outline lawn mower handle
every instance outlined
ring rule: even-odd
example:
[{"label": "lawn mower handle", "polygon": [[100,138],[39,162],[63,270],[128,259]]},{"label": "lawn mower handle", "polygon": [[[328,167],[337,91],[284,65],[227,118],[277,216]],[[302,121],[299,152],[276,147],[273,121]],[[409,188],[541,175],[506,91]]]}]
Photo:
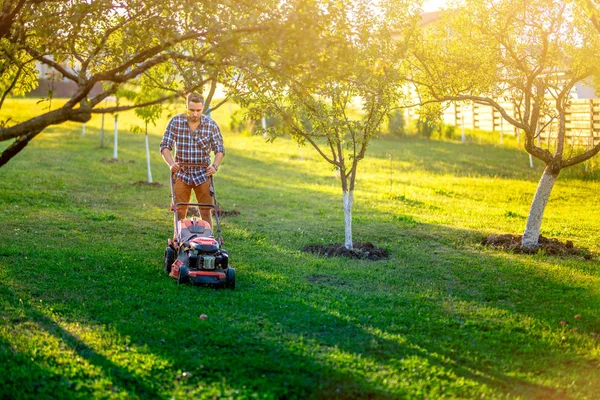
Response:
[{"label": "lawn mower handle", "polygon": [[[197,203],[187,202],[175,203],[174,186],[176,181],[175,176],[171,171],[170,178],[171,198],[173,206],[174,220],[174,238],[178,238],[179,233],[178,228],[178,217],[177,208],[179,205],[203,207],[211,207],[214,211],[214,218],[216,221],[217,232],[216,238],[220,245],[222,245],[222,241],[218,208],[218,203],[215,190],[214,189],[214,179],[212,175],[208,177],[210,184],[210,193],[214,201],[214,204],[204,203]],[[188,163],[177,163],[182,167],[191,166],[204,168],[208,168],[207,165]]]}]

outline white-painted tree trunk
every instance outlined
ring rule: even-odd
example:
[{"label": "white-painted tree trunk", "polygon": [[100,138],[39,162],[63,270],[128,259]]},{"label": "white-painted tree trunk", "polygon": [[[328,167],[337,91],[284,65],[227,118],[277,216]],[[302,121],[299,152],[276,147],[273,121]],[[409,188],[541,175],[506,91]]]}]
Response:
[{"label": "white-painted tree trunk", "polygon": [[345,230],[345,246],[348,250],[353,248],[352,233],[352,217],[353,195],[353,191],[344,191],[343,194],[344,214]]},{"label": "white-painted tree trunk", "polygon": [[114,141],[113,158],[116,159],[118,158],[118,114],[115,114],[114,121]]},{"label": "white-painted tree trunk", "polygon": [[82,132],[81,137],[85,137],[86,125],[84,122],[82,125]]},{"label": "white-painted tree trunk", "polygon": [[101,122],[100,139],[100,148],[103,148],[104,144],[104,122],[105,114],[103,113],[101,117]]},{"label": "white-painted tree trunk", "polygon": [[533,159],[532,155],[530,153],[529,156],[529,160],[530,168],[534,169],[532,168],[534,168]]},{"label": "white-painted tree trunk", "polygon": [[464,143],[466,142],[465,126],[464,117],[464,107],[461,103],[461,142]]},{"label": "white-painted tree trunk", "polygon": [[147,131],[145,136],[146,156],[147,163],[148,177],[148,183],[152,183],[153,182],[152,178],[151,167],[150,159],[149,140],[148,134]]},{"label": "white-painted tree trunk", "polygon": [[539,238],[544,211],[557,178],[557,176],[549,172],[549,168],[546,168],[541,178],[532,202],[524,233],[523,235],[522,244],[525,248],[531,249],[537,247]]},{"label": "white-painted tree trunk", "polygon": [[[263,130],[265,130],[267,129],[267,124],[265,116],[262,116],[261,119],[261,125]],[[263,133],[263,137],[266,139],[267,138],[267,134],[266,131]]]}]

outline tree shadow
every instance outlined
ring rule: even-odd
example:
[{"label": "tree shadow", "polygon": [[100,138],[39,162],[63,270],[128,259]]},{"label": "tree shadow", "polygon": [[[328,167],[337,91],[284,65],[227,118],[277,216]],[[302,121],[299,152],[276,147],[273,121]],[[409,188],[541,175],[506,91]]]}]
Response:
[{"label": "tree shadow", "polygon": [[[68,352],[73,357],[79,357],[90,366],[94,367],[101,375],[110,379],[110,392],[124,394],[129,397],[160,398],[159,393],[152,383],[139,378],[137,371],[120,366],[93,348],[77,335],[62,327],[59,323],[42,312],[29,296],[17,293],[5,286],[1,286],[3,301],[21,305],[19,311],[10,316],[11,327],[6,333],[15,333],[14,338],[27,340],[27,332],[38,331],[43,336],[48,335],[54,338],[60,345],[60,353]],[[35,343],[27,345],[11,343],[4,337],[0,337],[0,353],[4,355],[3,360],[4,378],[0,388],[0,396],[6,398],[80,398],[84,389],[93,390],[89,382],[82,382],[81,372],[71,370],[68,376],[55,365],[51,365],[51,356],[39,353]],[[97,380],[97,376],[90,376],[88,380]],[[32,350],[28,352],[20,350],[28,347]],[[4,315],[8,314],[5,308]]]}]

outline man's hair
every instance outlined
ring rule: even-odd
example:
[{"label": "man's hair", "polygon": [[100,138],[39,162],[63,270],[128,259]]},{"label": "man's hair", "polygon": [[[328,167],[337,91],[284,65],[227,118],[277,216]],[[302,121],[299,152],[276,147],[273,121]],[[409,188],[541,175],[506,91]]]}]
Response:
[{"label": "man's hair", "polygon": [[204,99],[202,95],[198,93],[194,92],[191,92],[187,97],[187,104],[191,103],[189,102],[200,103],[204,104]]}]

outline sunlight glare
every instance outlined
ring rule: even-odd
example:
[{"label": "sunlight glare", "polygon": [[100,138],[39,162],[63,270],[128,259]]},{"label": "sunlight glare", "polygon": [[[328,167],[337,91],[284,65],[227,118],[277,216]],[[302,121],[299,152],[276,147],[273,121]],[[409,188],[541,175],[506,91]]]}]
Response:
[{"label": "sunlight glare", "polygon": [[446,7],[447,0],[427,0],[423,2],[422,10],[425,12],[431,12],[439,10],[442,8]]}]

